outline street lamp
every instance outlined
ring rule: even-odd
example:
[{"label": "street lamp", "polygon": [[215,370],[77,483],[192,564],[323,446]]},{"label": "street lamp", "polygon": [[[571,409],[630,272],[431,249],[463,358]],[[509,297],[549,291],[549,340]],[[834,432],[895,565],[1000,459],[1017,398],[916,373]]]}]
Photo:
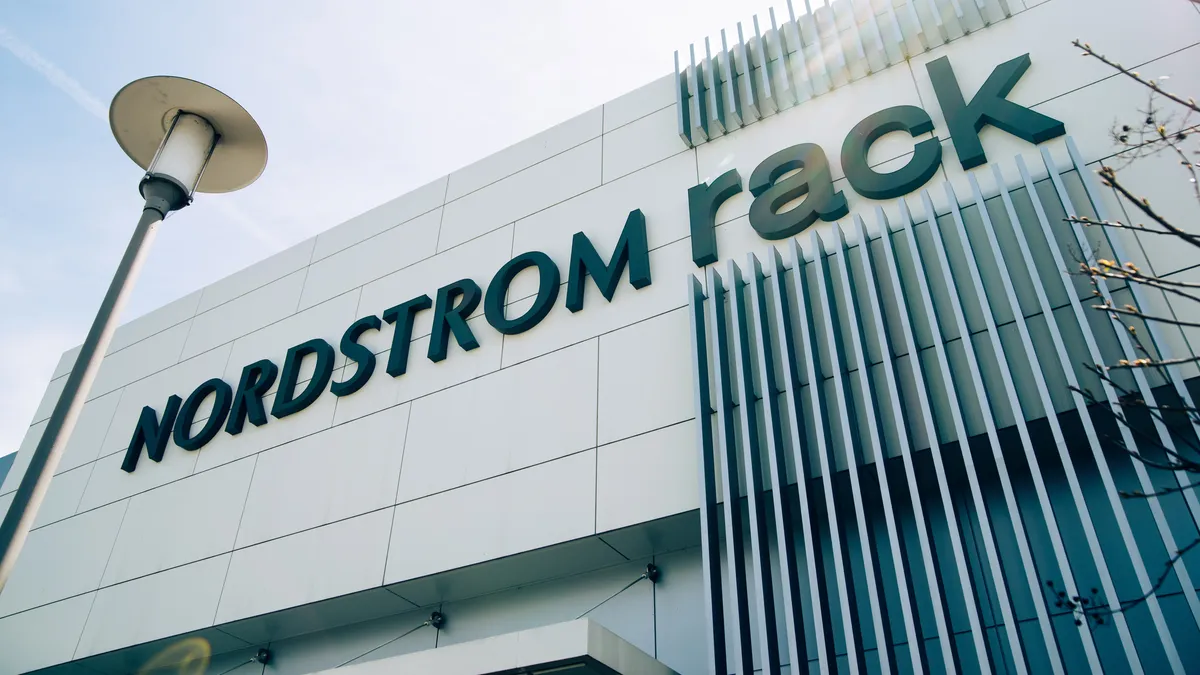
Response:
[{"label": "street lamp", "polygon": [[36,448],[0,528],[0,592],[7,581],[87,397],[131,289],[159,224],[167,214],[189,205],[195,192],[216,193],[238,190],[254,182],[266,167],[267,151],[264,135],[254,119],[236,102],[218,90],[189,79],[157,75],[137,80],[123,87],[114,98],[109,110],[110,127],[119,145],[135,163],[146,171],[138,188],[146,202],[141,217]]}]

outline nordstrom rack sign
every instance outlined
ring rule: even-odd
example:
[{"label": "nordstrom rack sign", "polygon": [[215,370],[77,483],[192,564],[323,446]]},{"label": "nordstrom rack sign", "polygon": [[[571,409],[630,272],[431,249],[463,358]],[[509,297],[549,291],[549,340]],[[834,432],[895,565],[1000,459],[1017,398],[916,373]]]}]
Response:
[{"label": "nordstrom rack sign", "polygon": [[[498,270],[484,289],[467,277],[437,289],[433,298],[423,294],[351,323],[345,330],[336,349],[348,359],[345,379],[331,383],[336,347],[323,339],[312,339],[287,349],[280,366],[268,358],[245,365],[235,386],[216,377],[201,384],[185,398],[172,394],[162,407],[161,415],[149,405],[141,410],[121,468],[133,472],[143,451],[152,461],[161,462],[169,439],[185,451],[197,451],[222,431],[237,436],[248,422],[258,427],[303,411],[327,390],[338,397],[355,394],[376,373],[377,355],[358,342],[365,332],[380,330],[385,322],[395,327],[384,371],[391,377],[405,376],[414,321],[419,312],[433,311],[433,327],[426,358],[438,363],[446,358],[451,337],[466,351],[480,346],[466,320],[482,304],[486,321],[494,330],[509,336],[534,328],[556,305],[561,285],[559,266],[545,252],[528,251],[513,258]],[[845,194],[835,190],[824,148],[806,143],[784,148],[763,160],[752,172],[747,187],[754,198],[749,209],[749,223],[763,239],[776,240],[793,237],[819,220],[833,222],[848,215]],[[971,169],[987,161],[977,133],[988,124],[1034,144],[1065,134],[1063,123],[1006,99],[1030,64],[1028,53],[998,65],[969,102],[963,94],[946,57],[930,62],[926,68],[963,169]],[[941,141],[935,136],[918,142],[904,167],[889,173],[877,173],[866,162],[871,144],[888,133],[905,132],[915,137],[933,131],[934,124],[926,111],[916,106],[894,106],[865,117],[844,139],[840,153],[841,165],[850,185],[862,196],[877,200],[897,198],[922,187],[941,165]],[[640,209],[629,213],[616,248],[606,260],[582,231],[574,235],[568,265],[565,306],[571,313],[583,310],[585,285],[589,276],[610,303],[622,278],[637,290],[652,283],[645,219]],[[718,206],[744,189],[743,179],[735,169],[687,191],[693,260],[699,267],[718,261],[715,227]],[[508,290],[517,275],[530,268],[538,274],[538,292],[530,307],[517,316],[509,316],[505,306]],[[193,430],[198,412],[211,397],[213,411],[198,430]],[[312,360],[314,375],[306,382],[298,382],[303,365]],[[269,412],[263,399],[278,379],[279,387]],[[797,199],[804,200],[791,209],[782,208]]]}]

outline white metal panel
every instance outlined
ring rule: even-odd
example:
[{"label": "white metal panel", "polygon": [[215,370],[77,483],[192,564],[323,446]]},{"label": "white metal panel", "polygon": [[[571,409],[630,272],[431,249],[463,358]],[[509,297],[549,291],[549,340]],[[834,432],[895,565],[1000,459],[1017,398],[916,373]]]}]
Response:
[{"label": "white metal panel", "polygon": [[378,586],[382,580],[389,540],[392,509],[388,508],[235,551],[232,555],[215,616],[215,623],[222,623],[343,595]]},{"label": "white metal panel", "polygon": [[445,201],[452,201],[600,136],[602,132],[602,107],[597,107],[523,140],[450,174]]},{"label": "white metal panel", "polygon": [[395,503],[396,486],[404,456],[404,442],[410,407],[402,404],[368,416],[360,424],[338,426],[259,454],[237,532],[237,546],[242,547],[387,507]]},{"label": "white metal panel", "polygon": [[[126,510],[127,502],[120,502],[32,531],[28,537],[20,557],[0,597],[0,616],[5,616],[97,589]],[[63,551],[70,551],[70,555],[63,555]]]},{"label": "white metal panel", "polygon": [[520,469],[596,446],[595,428],[597,360],[595,340],[474,380],[471,387],[454,387],[414,402],[407,436],[404,466],[400,476],[398,500],[406,501]]},{"label": "white metal panel", "polygon": [[129,507],[105,569],[102,585],[108,586],[166,570],[232,550],[255,463],[253,458],[229,464],[140,494],[129,500]]}]

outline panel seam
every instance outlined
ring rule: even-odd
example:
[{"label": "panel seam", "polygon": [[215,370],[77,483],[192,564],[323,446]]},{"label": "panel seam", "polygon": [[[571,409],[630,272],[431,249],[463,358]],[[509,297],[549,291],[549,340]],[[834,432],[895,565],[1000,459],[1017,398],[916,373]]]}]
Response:
[{"label": "panel seam", "polygon": [[410,401],[406,417],[406,426],[401,448],[401,459],[397,474],[396,485],[391,506],[392,512],[387,545],[385,549],[385,558],[380,585],[386,585],[387,568],[390,557],[390,549],[395,528],[397,505],[399,498],[399,492],[403,471],[403,466],[407,451],[407,439],[411,424],[412,411],[414,407]]},{"label": "panel seam", "polygon": [[[75,648],[72,653],[72,659],[75,659],[82,643],[82,638],[87,629],[94,606],[99,594],[103,587],[102,584],[114,551],[129,508],[129,504],[132,499],[132,497],[125,501],[125,508],[122,514],[121,520],[115,534],[107,557],[99,578],[96,588],[89,592],[93,593],[92,601],[82,626]],[[37,608],[30,608],[24,611],[29,611]],[[48,605],[53,603],[45,603]]]},{"label": "panel seam", "polygon": [[256,472],[259,455],[254,455],[254,462],[251,470],[251,474],[247,486],[247,490],[239,516],[238,524],[228,553],[229,558],[219,594],[210,625],[216,626],[216,618],[220,608],[232,563],[233,553],[237,550],[237,540],[240,535],[240,529],[244,520],[244,516],[249,499],[254,487],[254,479]]},{"label": "panel seam", "polygon": [[449,173],[446,178],[446,183],[443,194],[442,203],[440,207],[438,226],[438,232],[435,241],[435,245],[433,255],[436,256],[440,251],[440,237],[442,233],[445,212],[448,205],[447,199],[450,180]]},{"label": "panel seam", "polygon": [[595,447],[593,479],[593,535],[598,531],[598,512],[599,472],[599,418],[601,365],[600,352],[600,336],[596,336],[596,384],[595,388],[594,425],[593,447]]}]

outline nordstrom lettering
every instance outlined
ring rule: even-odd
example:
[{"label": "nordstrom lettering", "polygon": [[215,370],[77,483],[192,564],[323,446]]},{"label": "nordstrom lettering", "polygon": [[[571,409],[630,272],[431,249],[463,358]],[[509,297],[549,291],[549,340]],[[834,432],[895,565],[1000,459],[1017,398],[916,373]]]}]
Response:
[{"label": "nordstrom lettering", "polygon": [[[337,397],[353,394],[365,385],[376,369],[376,355],[358,341],[365,332],[380,330],[384,321],[395,327],[385,373],[395,378],[406,374],[414,320],[421,311],[433,310],[433,328],[426,357],[435,363],[446,359],[451,337],[466,351],[480,346],[466,320],[482,301],[486,321],[501,334],[514,335],[530,330],[546,317],[554,306],[561,288],[559,267],[542,251],[529,251],[510,260],[491,278],[485,293],[473,279],[461,279],[437,289],[436,300],[422,294],[383,311],[381,316],[371,315],[359,319],[346,328],[337,349],[353,364],[353,373],[330,386],[335,358],[334,346],[322,339],[312,339],[289,348],[280,367],[266,359],[245,365],[235,389],[218,377],[200,384],[184,401],[178,394],[169,397],[160,415],[148,405],[142,410],[121,466],[127,473],[135,470],[143,450],[152,461],[161,462],[169,439],[186,451],[199,450],[222,430],[231,435],[240,434],[247,421],[256,426],[300,412],[313,403],[328,388]],[[630,212],[612,256],[607,263],[584,233],[574,234],[569,261],[565,305],[571,313],[584,309],[584,285],[590,276],[607,302],[612,300],[627,268],[629,284],[638,290],[651,283],[645,219],[640,209]],[[520,272],[532,268],[538,274],[538,291],[530,307],[517,316],[509,316],[504,303],[510,286]],[[193,431],[196,415],[207,399],[213,398],[212,412],[199,430]],[[279,387],[268,415],[263,399],[278,377]],[[313,376],[301,386],[299,376],[305,361],[313,362]]]}]

